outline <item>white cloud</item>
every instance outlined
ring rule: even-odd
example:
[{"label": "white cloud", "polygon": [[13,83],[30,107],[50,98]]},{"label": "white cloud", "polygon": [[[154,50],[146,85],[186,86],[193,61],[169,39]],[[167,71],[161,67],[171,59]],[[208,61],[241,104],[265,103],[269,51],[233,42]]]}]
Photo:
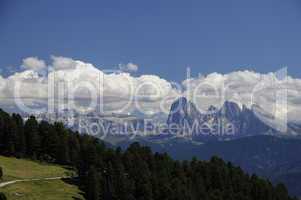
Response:
[{"label": "white cloud", "polygon": [[[144,75],[137,77],[132,77],[129,73],[117,71],[114,73],[105,73],[91,64],[69,58],[56,56],[52,56],[52,62],[49,66],[50,69],[48,74],[41,74],[30,68],[25,68],[24,71],[10,75],[9,77],[0,79],[0,93],[3,99],[10,99],[10,101],[0,103],[2,107],[16,106],[16,99],[21,101],[30,106],[43,105],[46,107],[50,100],[55,98],[55,104],[66,104],[65,100],[73,101],[72,106],[76,108],[80,105],[91,100],[91,95],[97,99],[96,107],[103,103],[104,110],[108,112],[129,112],[134,111],[137,106],[142,109],[153,110],[159,111],[160,107],[159,101],[170,93],[175,93],[172,88],[169,82],[154,75]],[[42,64],[46,62],[39,60]],[[140,101],[137,104],[133,101]]]},{"label": "white cloud", "polygon": [[29,70],[37,71],[37,72],[45,69],[46,68],[46,64],[45,61],[41,60],[36,57],[30,57],[23,59],[22,67]]},{"label": "white cloud", "polygon": [[126,65],[124,64],[119,64],[119,69],[126,72],[134,72],[138,71],[139,66],[138,65],[131,62],[127,63]]},{"label": "white cloud", "polygon": [[[33,106],[47,106],[49,98],[55,99],[56,104],[60,103],[64,105],[71,95],[74,107],[79,107],[81,103],[89,103],[91,99],[91,92],[97,100],[96,106],[102,106],[105,111],[111,112],[120,111],[125,112],[144,111],[154,113],[163,111],[168,112],[171,103],[178,97],[187,93],[200,109],[207,109],[210,105],[221,106],[224,100],[230,100],[250,106],[255,103],[268,112],[275,113],[280,116],[284,114],[288,113],[289,120],[294,121],[301,118],[301,80],[289,77],[285,80],[278,79],[275,73],[262,74],[251,71],[239,71],[226,74],[212,73],[202,77],[185,80],[179,85],[184,88],[182,91],[173,87],[172,83],[155,75],[143,75],[135,77],[126,72],[106,73],[92,65],[92,64],[70,58],[52,56],[52,63],[48,65],[51,69],[47,75],[41,75],[40,71],[46,67],[45,61],[32,57],[23,60],[24,71],[13,74],[5,78],[0,75],[0,89],[1,107],[5,107],[16,106],[15,99],[17,97],[27,105]],[[276,108],[277,93],[281,93],[281,88],[287,88],[287,110],[283,104]],[[57,93],[61,94],[61,98],[57,98]],[[136,65],[131,63],[126,66]],[[55,95],[50,91],[56,91]],[[277,108],[279,112],[275,112]]]},{"label": "white cloud", "polygon": [[262,74],[251,71],[239,71],[226,74],[213,73],[201,78],[194,78],[183,81],[183,87],[192,89],[188,92],[190,97],[197,105],[202,110],[206,110],[211,105],[221,107],[225,100],[235,101],[241,105],[243,104],[250,107],[255,104],[259,106],[267,113],[277,118],[281,118],[287,115],[289,121],[296,121],[300,119],[301,114],[299,114],[299,119],[297,118],[295,113],[297,112],[301,113],[301,81],[300,79],[295,79],[289,76],[284,79],[278,76],[282,73],[280,69],[280,72]]},{"label": "white cloud", "polygon": [[58,56],[51,56],[52,60],[53,60],[52,67],[56,70],[60,70],[73,69],[75,68],[77,63],[75,62],[78,62],[70,58]]}]

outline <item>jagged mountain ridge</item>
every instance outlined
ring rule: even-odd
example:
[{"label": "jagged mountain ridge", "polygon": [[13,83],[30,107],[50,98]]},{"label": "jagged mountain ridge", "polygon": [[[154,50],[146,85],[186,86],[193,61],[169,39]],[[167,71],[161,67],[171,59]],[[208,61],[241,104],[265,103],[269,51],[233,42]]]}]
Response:
[{"label": "jagged mountain ridge", "polygon": [[[193,131],[189,133],[193,136],[211,135],[222,136],[228,135],[239,136],[255,135],[268,133],[272,128],[267,125],[257,117],[253,110],[243,106],[242,109],[234,102],[229,101],[225,101],[222,107],[218,109],[213,106],[209,107],[206,113],[201,113],[193,103],[185,98],[186,97],[181,97],[174,102],[171,107],[167,122],[170,128],[173,124],[177,124],[180,128],[178,133],[182,134],[186,131]],[[196,125],[197,124],[198,128],[193,129]]]},{"label": "jagged mountain ridge", "polygon": [[[164,134],[178,136],[191,137],[197,140],[204,137],[210,136],[214,136],[218,138],[228,137],[242,137],[256,135],[282,135],[270,125],[258,117],[258,113],[262,115],[263,109],[254,104],[250,109],[244,105],[240,107],[237,103],[229,101],[225,101],[222,107],[218,108],[211,106],[204,112],[200,112],[195,104],[184,97],[181,97],[172,103],[169,114],[158,113],[155,115],[149,116],[130,114],[114,114],[106,115],[95,112],[92,112],[84,116],[76,113],[67,111],[53,114],[40,114],[37,119],[49,121],[61,121],[67,126],[76,131],[84,132],[90,123],[98,124],[101,131],[100,135],[106,134],[107,135],[128,135],[137,134],[146,136],[149,135],[160,135]],[[288,135],[300,135],[301,131],[301,125],[297,123],[288,123]],[[157,131],[156,127],[165,124],[167,129]],[[270,115],[265,118],[272,118]]]}]

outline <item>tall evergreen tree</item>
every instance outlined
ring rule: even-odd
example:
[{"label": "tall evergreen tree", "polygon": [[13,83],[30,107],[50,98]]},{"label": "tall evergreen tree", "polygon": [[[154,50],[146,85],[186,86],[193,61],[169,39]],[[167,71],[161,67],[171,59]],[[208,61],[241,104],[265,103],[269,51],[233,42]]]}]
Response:
[{"label": "tall evergreen tree", "polygon": [[17,141],[16,146],[17,156],[20,157],[24,157],[26,153],[26,144],[24,132],[24,122],[22,118],[19,114],[13,114],[12,116],[12,120],[14,121],[16,125],[17,135]]},{"label": "tall evergreen tree", "polygon": [[94,166],[91,166],[88,172],[87,179],[87,188],[86,192],[87,200],[99,200],[101,195],[100,191],[99,176],[97,171]]},{"label": "tall evergreen tree", "polygon": [[35,117],[33,116],[31,116],[25,123],[24,128],[24,132],[26,140],[27,151],[27,155],[35,159],[37,159],[41,151],[41,143],[38,126],[38,123]]},{"label": "tall evergreen tree", "polygon": [[68,136],[68,131],[67,131],[62,123],[56,123],[54,124],[59,140],[59,142],[57,148],[57,161],[62,164],[66,164],[70,163],[69,153]]},{"label": "tall evergreen tree", "polygon": [[7,155],[11,156],[15,156],[16,155],[17,141],[17,127],[15,121],[11,120],[10,118],[6,118],[5,121],[6,125],[5,136],[5,146]]},{"label": "tall evergreen tree", "polygon": [[5,128],[6,130],[4,118],[5,114],[3,111],[3,110],[0,109],[0,148],[1,146],[0,151],[2,155],[5,153],[6,148],[5,143],[6,143],[5,139],[6,141],[5,134]]},{"label": "tall evergreen tree", "polygon": [[47,159],[51,162],[56,162],[57,160],[57,151],[59,144],[60,140],[57,134],[56,130],[52,125],[45,121],[41,121],[39,125],[39,134],[41,138],[41,150],[44,156],[44,160]]},{"label": "tall evergreen tree", "polygon": [[73,166],[77,166],[80,160],[80,153],[81,149],[80,148],[79,135],[76,133],[69,133],[70,136],[69,137],[68,143],[69,149],[69,155],[70,161]]}]

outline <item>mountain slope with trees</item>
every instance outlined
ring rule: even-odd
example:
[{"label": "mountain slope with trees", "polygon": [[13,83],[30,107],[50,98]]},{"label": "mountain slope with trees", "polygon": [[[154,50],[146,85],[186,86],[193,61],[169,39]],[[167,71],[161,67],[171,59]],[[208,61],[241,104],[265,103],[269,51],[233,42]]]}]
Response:
[{"label": "mountain slope with trees", "polygon": [[15,114],[11,116],[3,111],[0,111],[0,135],[1,155],[39,160],[46,162],[72,166],[77,171],[79,186],[85,193],[86,200],[108,200],[112,199],[131,200],[195,200],[199,199],[216,200],[228,199],[233,200],[290,200],[294,198],[289,197],[286,187],[282,184],[279,184],[274,187],[268,180],[262,179],[254,175],[251,176],[245,173],[238,167],[233,166],[231,163],[226,163],[218,157],[213,157],[208,161],[202,161],[195,159],[188,161],[175,161],[167,153],[152,153],[149,147],[142,146],[138,143],[133,143],[124,152],[120,148],[112,149],[108,148],[99,139],[86,135],[81,135],[66,128],[60,123],[50,124],[44,121],[39,122],[32,116],[25,123],[20,116]]}]

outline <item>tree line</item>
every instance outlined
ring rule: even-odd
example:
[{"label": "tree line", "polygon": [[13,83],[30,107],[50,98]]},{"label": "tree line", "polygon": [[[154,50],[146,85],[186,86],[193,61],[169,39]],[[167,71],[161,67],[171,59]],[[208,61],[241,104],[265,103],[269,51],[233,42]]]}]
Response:
[{"label": "tree line", "polygon": [[225,199],[230,200],[296,200],[289,196],[286,188],[282,183],[274,186],[267,180],[260,178],[255,175],[248,175],[239,168],[216,157],[212,157],[210,161],[202,161],[195,159],[188,161],[175,161],[167,153],[153,153],[149,147],[142,146],[138,143],[133,143],[124,151],[120,148],[110,149],[100,140],[91,136],[78,133],[64,127],[62,123],[51,124],[45,121],[38,122],[33,115],[25,121],[17,114],[10,115],[0,109],[0,155],[25,158],[64,165],[68,165],[74,168],[78,175],[78,183],[80,188],[85,194],[86,200],[221,200]]}]

